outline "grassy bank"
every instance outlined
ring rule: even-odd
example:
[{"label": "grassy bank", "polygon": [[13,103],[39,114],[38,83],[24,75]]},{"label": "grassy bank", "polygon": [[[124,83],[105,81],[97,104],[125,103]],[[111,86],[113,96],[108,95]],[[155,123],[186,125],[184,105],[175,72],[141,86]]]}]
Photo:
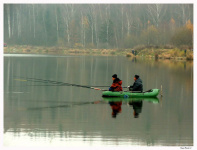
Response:
[{"label": "grassy bank", "polygon": [[4,47],[4,53],[7,54],[48,54],[65,55],[126,55],[126,51],[123,53],[114,49],[79,49],[75,48],[75,49],[60,47],[51,47],[33,46],[25,46],[27,45],[20,46],[16,45],[18,46],[12,46]]},{"label": "grassy bank", "polygon": [[155,59],[169,59],[188,60],[193,60],[193,51],[189,50],[186,51],[186,52],[177,48],[170,49],[152,48],[146,48],[139,50],[135,50],[134,54],[132,53],[132,49],[73,49],[62,47],[49,47],[35,46],[19,45],[21,46],[15,45],[17,46],[12,46],[4,47],[4,53],[7,54],[46,54],[65,55],[92,55],[111,56],[118,56],[137,57],[143,57]]},{"label": "grassy bank", "polygon": [[143,57],[155,59],[167,59],[184,60],[193,60],[193,51],[189,50],[186,50],[186,53],[185,50],[181,50],[177,48],[173,48],[175,49],[145,49],[137,51],[137,54],[136,55],[131,53],[131,52],[126,55],[128,57]]}]

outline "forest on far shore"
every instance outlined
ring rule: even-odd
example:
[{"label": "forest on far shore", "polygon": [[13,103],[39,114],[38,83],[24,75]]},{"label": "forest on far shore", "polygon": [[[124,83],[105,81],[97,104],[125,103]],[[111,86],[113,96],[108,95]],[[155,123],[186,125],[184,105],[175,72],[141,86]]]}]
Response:
[{"label": "forest on far shore", "polygon": [[57,46],[71,48],[114,49],[120,49],[135,48],[141,46],[175,47],[187,49],[193,49],[193,4],[4,4],[4,42],[10,45],[21,45],[44,46]]}]

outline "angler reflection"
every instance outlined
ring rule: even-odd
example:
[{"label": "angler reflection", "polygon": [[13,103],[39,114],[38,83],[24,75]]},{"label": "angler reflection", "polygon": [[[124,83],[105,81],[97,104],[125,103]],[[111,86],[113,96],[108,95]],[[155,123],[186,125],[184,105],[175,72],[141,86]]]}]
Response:
[{"label": "angler reflection", "polygon": [[112,118],[116,118],[117,114],[121,113],[122,109],[121,107],[122,105],[122,101],[117,101],[119,102],[110,101],[112,102],[109,102],[110,107],[111,105],[112,111]]},{"label": "angler reflection", "polygon": [[[107,102],[109,104],[112,110],[112,114],[111,112],[112,118],[116,118],[118,114],[119,114],[123,111],[122,110],[121,106],[125,104],[127,104],[130,108],[128,109],[133,108],[133,114],[134,118],[139,118],[140,113],[142,112],[143,102],[145,102],[146,104],[146,102],[150,103],[157,104],[159,103],[159,99],[157,97],[153,98],[125,98],[107,97],[103,97],[103,99],[104,101],[102,102]],[[102,101],[98,102],[101,103]]]},{"label": "angler reflection", "polygon": [[127,104],[129,104],[129,106],[133,107],[133,112],[134,118],[139,118],[139,115],[142,111],[143,101],[141,100],[137,100],[139,101],[131,101]]}]

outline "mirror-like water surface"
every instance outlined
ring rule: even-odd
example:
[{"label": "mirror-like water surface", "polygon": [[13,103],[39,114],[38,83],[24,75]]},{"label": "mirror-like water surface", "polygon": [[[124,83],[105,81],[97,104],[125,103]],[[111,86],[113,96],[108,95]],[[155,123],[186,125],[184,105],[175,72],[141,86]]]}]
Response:
[{"label": "mirror-like water surface", "polygon": [[[175,62],[167,60],[152,61],[154,60],[133,59],[124,57],[82,56],[72,56],[64,57],[52,56],[48,57],[46,56],[38,57],[34,55],[28,57],[21,55],[4,55],[4,146],[11,146],[24,145],[28,146],[47,145],[66,146],[79,144],[80,145],[119,145],[161,146],[193,146],[193,62]],[[91,89],[62,85],[45,81],[47,80],[68,83],[83,85],[98,86],[96,85],[110,86],[112,82],[111,76],[116,73],[123,82],[123,86],[127,86],[132,84],[134,75],[139,73],[144,85],[144,90],[148,90],[152,88],[163,88],[163,97],[152,99],[112,99],[102,98],[102,92]],[[113,114],[113,110],[116,106],[118,112],[114,118]],[[134,117],[135,112],[138,112],[138,118]],[[108,89],[106,86],[102,88]]]}]

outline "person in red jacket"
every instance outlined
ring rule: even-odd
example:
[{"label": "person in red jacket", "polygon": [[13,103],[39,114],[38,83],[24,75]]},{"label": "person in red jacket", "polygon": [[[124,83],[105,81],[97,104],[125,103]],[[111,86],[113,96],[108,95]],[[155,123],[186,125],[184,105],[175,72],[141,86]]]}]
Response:
[{"label": "person in red jacket", "polygon": [[109,91],[122,91],[122,85],[121,87],[122,83],[122,82],[117,76],[117,74],[114,74],[112,77],[113,82],[110,88],[109,87]]},{"label": "person in red jacket", "polygon": [[110,102],[109,103],[112,109],[112,117],[115,118],[116,118],[117,114],[121,113],[122,109],[121,110],[122,102],[123,101],[113,102],[114,101]]}]

